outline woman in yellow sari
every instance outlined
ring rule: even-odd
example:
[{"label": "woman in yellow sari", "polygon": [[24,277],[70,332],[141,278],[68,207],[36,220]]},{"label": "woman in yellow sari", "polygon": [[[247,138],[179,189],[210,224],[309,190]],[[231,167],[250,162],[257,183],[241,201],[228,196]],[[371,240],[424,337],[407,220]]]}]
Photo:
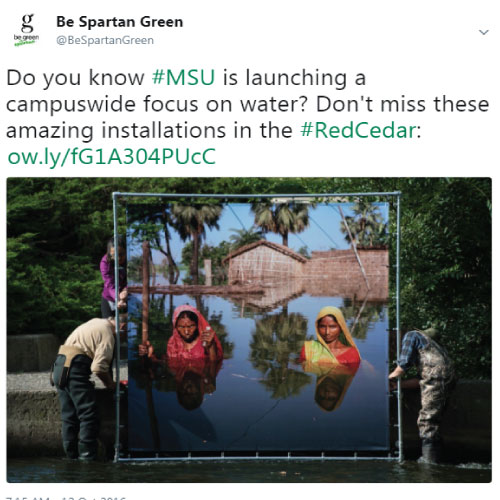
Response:
[{"label": "woman in yellow sari", "polygon": [[359,365],[361,358],[357,347],[352,338],[344,318],[342,311],[335,307],[329,306],[321,309],[315,321],[317,340],[305,341],[299,360],[299,362],[307,361],[312,363],[327,364],[331,366],[342,365]]},{"label": "woman in yellow sari", "polygon": [[361,360],[359,352],[353,340],[346,323],[343,314],[340,309],[330,306],[320,310],[315,322],[317,340],[305,341],[299,360],[302,364],[304,371],[317,375],[315,398],[316,403],[325,411],[333,411],[339,408],[358,368]]}]

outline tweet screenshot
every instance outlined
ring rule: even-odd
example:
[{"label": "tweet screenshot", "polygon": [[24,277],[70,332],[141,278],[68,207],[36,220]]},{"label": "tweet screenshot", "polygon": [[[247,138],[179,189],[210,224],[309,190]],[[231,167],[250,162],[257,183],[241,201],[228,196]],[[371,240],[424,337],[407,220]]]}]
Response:
[{"label": "tweet screenshot", "polygon": [[[245,494],[262,494],[264,483],[279,483],[289,496],[304,495],[290,483],[306,483],[321,495],[333,483],[344,492],[371,483],[474,483],[488,498],[492,490],[492,205],[498,165],[498,4],[492,0],[376,1],[215,0],[44,2],[29,0],[1,6],[1,190],[3,303],[5,354],[1,360],[3,489],[5,500],[131,500],[175,494],[226,496],[243,493],[237,483],[253,483]],[[404,493],[415,499],[424,493],[418,488]]]}]

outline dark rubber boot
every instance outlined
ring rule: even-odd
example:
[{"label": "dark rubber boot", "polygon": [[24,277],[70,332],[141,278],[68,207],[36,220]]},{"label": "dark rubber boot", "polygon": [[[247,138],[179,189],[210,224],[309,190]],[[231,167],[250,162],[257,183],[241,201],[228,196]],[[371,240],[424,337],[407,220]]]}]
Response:
[{"label": "dark rubber boot", "polygon": [[63,447],[67,458],[70,459],[78,459],[79,455],[78,448],[78,443],[75,441],[63,441]]},{"label": "dark rubber boot", "polygon": [[79,452],[79,459],[82,461],[95,461],[97,458],[97,441],[91,442],[84,442],[80,441],[78,446]]},{"label": "dark rubber boot", "polygon": [[97,461],[102,462],[106,461],[107,457],[106,451],[106,447],[100,439],[98,439],[97,442],[97,455],[96,457]]}]

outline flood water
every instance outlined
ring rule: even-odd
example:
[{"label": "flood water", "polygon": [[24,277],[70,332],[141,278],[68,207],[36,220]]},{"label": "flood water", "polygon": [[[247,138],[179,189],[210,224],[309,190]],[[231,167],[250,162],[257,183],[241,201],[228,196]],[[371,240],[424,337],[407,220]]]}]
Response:
[{"label": "flood water", "polygon": [[[159,359],[152,364],[138,357],[140,306],[136,310],[137,321],[134,322],[134,308],[129,313],[129,358],[128,455],[141,451],[141,456],[154,456],[159,452],[197,452],[217,454],[221,452],[323,452],[370,451],[376,455],[390,452],[389,417],[387,374],[388,351],[386,306],[382,304],[353,304],[339,297],[314,297],[304,294],[265,311],[250,305],[248,299],[228,299],[214,296],[190,297],[181,295],[152,300],[150,304],[149,338]],[[224,349],[224,359],[221,365],[202,368],[173,366],[159,357],[165,353],[167,339],[172,331],[171,321],[173,308],[187,303],[201,310],[218,335]],[[315,338],[315,319],[320,309],[328,305],[339,307],[344,311],[362,358],[361,364],[348,371],[343,367],[333,370],[297,363],[304,341]]]},{"label": "flood water", "polygon": [[81,463],[49,458],[32,458],[28,459],[8,459],[7,480],[12,483],[82,483],[161,483],[210,482],[293,483],[323,482],[328,483],[405,483],[409,482],[484,483],[491,481],[491,465],[474,463],[467,463],[452,465],[427,465],[409,461],[403,463],[375,461],[316,461],[312,462],[288,460],[255,462],[237,461],[214,461],[209,463],[201,461],[113,463]]}]

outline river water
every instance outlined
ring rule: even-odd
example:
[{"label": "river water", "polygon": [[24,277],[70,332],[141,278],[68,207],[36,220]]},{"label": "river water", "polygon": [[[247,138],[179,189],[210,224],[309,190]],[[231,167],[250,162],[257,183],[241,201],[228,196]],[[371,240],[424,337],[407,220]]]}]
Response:
[{"label": "river water", "polygon": [[9,459],[7,470],[7,481],[14,483],[156,483],[213,482],[227,483],[231,482],[266,483],[403,483],[410,482],[485,483],[491,481],[491,464],[466,463],[451,465],[426,465],[411,460],[403,463],[371,460],[345,461],[298,461],[292,460],[255,462],[241,461],[188,461],[166,462],[86,463],[82,463],[50,458],[31,458],[29,459]]}]

